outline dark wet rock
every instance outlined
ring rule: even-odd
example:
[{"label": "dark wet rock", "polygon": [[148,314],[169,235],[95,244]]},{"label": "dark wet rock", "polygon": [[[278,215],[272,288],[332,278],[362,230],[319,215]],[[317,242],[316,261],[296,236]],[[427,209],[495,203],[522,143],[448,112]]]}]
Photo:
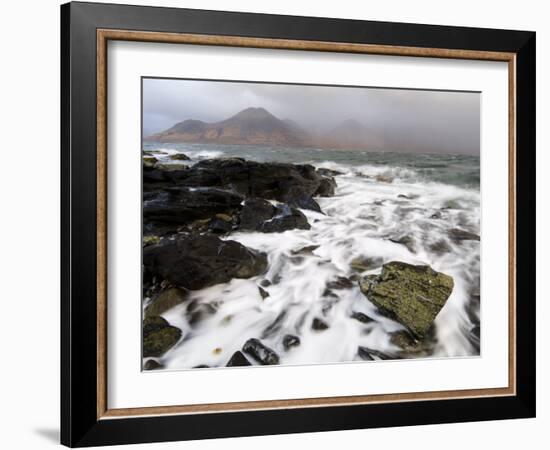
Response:
[{"label": "dark wet rock", "polygon": [[416,247],[414,238],[412,236],[404,235],[406,236],[402,236],[395,238],[389,238],[390,241],[397,244],[404,245],[410,252],[415,253],[416,253]]},{"label": "dark wet rock", "polygon": [[[318,205],[311,198],[319,188],[323,177],[316,172],[313,166],[305,164],[263,163],[245,160],[241,158],[219,158],[201,161],[191,167],[188,180],[183,180],[185,184],[192,180],[196,185],[225,186],[248,197],[257,197],[281,201],[295,207],[318,210]],[[218,178],[215,184],[205,184],[203,181],[214,182],[213,173]]]},{"label": "dark wet rock", "polygon": [[155,168],[166,172],[170,172],[181,171],[189,169],[189,166],[185,164],[177,163],[164,164],[162,163],[156,163]]},{"label": "dark wet rock", "polygon": [[163,318],[159,316],[147,316],[143,322],[143,357],[160,357],[176,344],[181,337],[182,333],[180,329],[172,326]]},{"label": "dark wet rock", "polygon": [[150,359],[145,362],[143,367],[145,371],[146,370],[153,370],[162,369],[164,366],[159,362],[153,359]]},{"label": "dark wet rock", "polygon": [[423,337],[431,327],[437,315],[445,304],[453,289],[454,285],[453,278],[448,275],[434,271],[430,266],[412,265],[401,262],[391,262],[383,265],[381,275],[370,275],[359,281],[360,288],[364,295],[384,313],[405,326],[417,337]]},{"label": "dark wet rock", "polygon": [[[155,183],[165,181],[164,175],[163,171],[154,168],[154,164],[148,163],[144,163],[142,172],[143,176],[143,183]],[[146,189],[147,185],[144,186],[144,191],[147,191],[149,189]]]},{"label": "dark wet rock", "polygon": [[352,260],[349,266],[354,270],[358,272],[362,272],[380,267],[383,261],[381,258],[374,258],[364,257],[360,256],[362,257],[357,257]]},{"label": "dark wet rock", "polygon": [[394,345],[406,351],[413,351],[417,348],[419,341],[411,334],[406,331],[400,331],[391,333],[390,342]]},{"label": "dark wet rock", "polygon": [[242,201],[243,197],[237,194],[224,190],[213,188],[198,188],[172,187],[159,192],[154,198],[143,203],[143,214],[144,220],[159,223],[180,224],[186,224],[198,219],[203,219],[210,218],[219,213],[223,213],[230,214],[239,209]]},{"label": "dark wet rock", "polygon": [[265,233],[280,232],[293,229],[303,229],[307,230],[311,228],[304,214],[300,211],[287,205],[282,204],[277,206],[275,216],[271,219],[263,223],[258,227],[258,231],[265,232]]},{"label": "dark wet rock", "polygon": [[312,322],[312,329],[315,330],[319,331],[323,331],[329,328],[329,326],[326,322],[319,318],[314,318]]},{"label": "dark wet rock", "polygon": [[390,342],[401,349],[398,354],[404,357],[423,357],[430,356],[433,352],[435,344],[435,329],[432,327],[427,335],[420,339],[417,338],[407,331],[403,330],[391,333]]},{"label": "dark wet rock", "polygon": [[267,201],[259,198],[253,198],[251,199],[246,199],[241,212],[239,228],[243,230],[251,230],[269,233],[274,232],[281,232],[292,229],[310,229],[310,226],[304,214],[298,210],[282,203],[276,207]]},{"label": "dark wet rock", "polygon": [[480,355],[481,329],[479,319],[479,317],[475,317],[473,321],[469,334],[468,339],[474,350],[476,354]]},{"label": "dark wet rock", "polygon": [[322,212],[320,207],[318,203],[314,200],[307,190],[301,187],[292,187],[282,196],[280,200],[285,203],[293,207],[297,208],[306,209],[318,212]]},{"label": "dark wet rock", "polygon": [[351,315],[350,317],[362,323],[366,323],[365,324],[373,322],[374,320],[370,317],[362,312],[354,311]]},{"label": "dark wet rock", "polygon": [[215,217],[209,221],[208,224],[208,229],[212,232],[216,234],[223,234],[228,233],[232,231],[233,227],[232,223]]},{"label": "dark wet rock", "polygon": [[337,170],[325,168],[318,168],[317,171],[318,174],[325,177],[332,177],[345,174],[345,173]]},{"label": "dark wet rock", "polygon": [[241,351],[236,351],[231,357],[226,365],[228,367],[249,366],[253,365],[250,362],[244,355]]},{"label": "dark wet rock", "polygon": [[300,338],[297,336],[288,334],[283,337],[283,345],[286,350],[288,350],[293,347],[301,345],[300,344]]},{"label": "dark wet rock", "polygon": [[179,288],[173,287],[167,289],[163,291],[146,307],[145,312],[145,316],[157,316],[167,311],[175,306],[184,302],[187,298],[187,292]]},{"label": "dark wet rock", "polygon": [[369,361],[374,361],[375,359],[370,353],[366,351],[364,347],[359,347],[358,350],[358,355],[361,359]]},{"label": "dark wet rock", "polygon": [[[307,219],[295,208],[308,209],[321,212],[319,205],[312,197],[317,195],[328,196],[333,195],[336,184],[333,178],[324,176],[318,173],[313,166],[304,164],[261,163],[238,158],[220,158],[200,161],[191,167],[177,167],[173,164],[150,163],[143,166],[144,210],[144,218],[146,222],[178,223],[188,223],[193,220],[211,217],[218,213],[232,215],[240,206],[243,197],[252,199],[248,207],[245,206],[241,220],[241,229],[256,230],[263,223],[282,213],[264,200],[275,200],[287,204],[291,209],[290,213],[285,213],[272,224],[264,226],[266,232],[280,231],[291,227],[308,229]],[[227,192],[237,196],[220,203],[220,192]],[[211,200],[210,196],[215,194],[216,198]]]},{"label": "dark wet rock", "polygon": [[326,287],[333,290],[348,289],[355,287],[357,285],[350,279],[351,278],[338,276],[336,279],[331,281],[327,283]]},{"label": "dark wet rock", "polygon": [[182,153],[176,153],[178,154],[173,154],[168,157],[172,160],[180,161],[185,160],[189,160],[190,158],[186,155]]},{"label": "dark wet rock", "polygon": [[265,272],[267,268],[267,257],[265,253],[258,252],[248,248],[237,242],[229,240],[223,241],[212,235],[192,235],[179,239],[160,243],[162,244],[145,247],[143,251],[143,262],[146,270],[167,280],[179,287],[193,290],[200,289],[217,284],[227,282],[234,278],[248,278],[259,275]]},{"label": "dark wet rock", "polygon": [[296,250],[292,250],[291,253],[293,255],[313,255],[313,252],[321,246],[318,245],[312,245],[308,246],[302,247]]},{"label": "dark wet rock", "polygon": [[255,360],[264,365],[275,365],[279,364],[279,357],[275,351],[270,348],[266,346],[258,339],[252,338],[247,341],[244,345],[242,351],[252,356]]},{"label": "dark wet rock", "polygon": [[143,202],[148,202],[146,201],[154,200],[160,191],[158,190],[154,190],[152,191],[145,191],[144,190],[142,200],[143,198]]},{"label": "dark wet rock", "polygon": [[247,198],[244,203],[240,216],[239,228],[242,230],[247,230],[256,231],[265,222],[271,219],[276,214],[276,208],[269,202],[260,198]]},{"label": "dark wet rock", "polygon": [[260,294],[262,298],[263,299],[264,299],[270,296],[269,292],[268,292],[260,286],[258,286],[258,289]]},{"label": "dark wet rock", "polygon": [[437,211],[431,215],[430,218],[433,219],[441,219],[442,217],[442,213],[439,211]]},{"label": "dark wet rock", "polygon": [[266,287],[268,287],[272,285],[272,283],[271,281],[267,279],[263,279],[260,283],[261,286],[265,288]]},{"label": "dark wet rock", "polygon": [[159,316],[155,316],[151,317],[144,318],[143,325],[143,335],[144,337],[150,334],[161,330],[169,325],[167,321],[163,318]]},{"label": "dark wet rock", "polygon": [[333,177],[322,177],[320,181],[319,187],[317,189],[314,193],[315,196],[330,197],[334,195],[337,185]]},{"label": "dark wet rock", "polygon": [[198,365],[193,367],[195,369],[210,368],[210,366],[203,364]]},{"label": "dark wet rock", "polygon": [[364,360],[376,360],[376,358],[381,360],[385,360],[398,359],[396,357],[380,351],[366,347],[358,346],[358,355]]},{"label": "dark wet rock", "polygon": [[218,308],[217,304],[213,303],[201,303],[195,300],[189,304],[187,308],[188,319],[189,325],[195,325],[201,321],[213,315],[217,312]]},{"label": "dark wet rock", "polygon": [[448,235],[454,242],[458,243],[465,240],[473,240],[478,241],[480,240],[480,236],[474,233],[468,232],[468,231],[456,228],[455,228],[448,230]]},{"label": "dark wet rock", "polygon": [[441,239],[429,245],[429,247],[430,251],[438,255],[442,255],[446,253],[448,253],[452,251],[452,249],[445,239]]},{"label": "dark wet rock", "polygon": [[203,170],[199,168],[197,169],[195,164],[185,171],[181,171],[178,173],[164,173],[165,179],[179,186],[194,187],[213,187],[222,188],[234,191],[231,187],[224,185],[221,181],[221,177],[214,171]]}]

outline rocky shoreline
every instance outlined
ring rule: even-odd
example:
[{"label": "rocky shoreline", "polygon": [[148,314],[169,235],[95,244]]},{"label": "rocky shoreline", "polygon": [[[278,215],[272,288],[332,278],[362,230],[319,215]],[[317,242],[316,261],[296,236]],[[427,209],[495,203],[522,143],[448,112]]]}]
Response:
[{"label": "rocky shoreline", "polygon": [[[161,369],[163,355],[187,339],[186,333],[171,324],[161,315],[178,305],[185,305],[184,313],[191,330],[216,313],[220,305],[191,300],[191,293],[236,279],[258,278],[258,291],[262,302],[269,297],[269,286],[278,280],[260,279],[269,269],[268,255],[231,239],[232,232],[280,233],[289,230],[308,230],[311,226],[303,210],[324,214],[317,199],[335,195],[339,173],[307,164],[263,163],[237,158],[218,158],[202,160],[192,164],[184,154],[171,155],[174,164],[161,164],[153,155],[143,152],[143,354],[145,370]],[[424,265],[413,265],[398,261],[383,263],[379,261],[353,260],[350,267],[357,274],[347,277],[339,277],[327,284],[324,297],[330,297],[335,291],[357,287],[381,314],[401,324],[404,329],[391,334],[391,341],[397,351],[389,353],[362,346],[357,347],[357,357],[364,360],[395,359],[406,357],[429,356],[434,344],[433,322],[453,291],[453,278]],[[271,365],[280,364],[280,355],[262,341],[275,332],[284,317],[284,312],[260,334],[243,337],[242,347],[227,358],[226,366]],[[461,229],[449,229],[448,236],[455,244],[467,240],[479,240],[479,236]],[[300,335],[284,334],[280,348],[289,351],[301,345]],[[312,319],[310,328],[321,334],[330,327],[321,315]],[[376,321],[361,311],[353,311],[350,317],[363,325]],[[405,236],[388,238],[391,242],[404,245],[414,253],[414,243]],[[295,250],[293,259],[315,252],[315,245]],[[378,275],[361,275],[374,267],[381,269]],[[208,367],[202,363],[195,367]],[[392,183],[381,179],[380,183]]]}]

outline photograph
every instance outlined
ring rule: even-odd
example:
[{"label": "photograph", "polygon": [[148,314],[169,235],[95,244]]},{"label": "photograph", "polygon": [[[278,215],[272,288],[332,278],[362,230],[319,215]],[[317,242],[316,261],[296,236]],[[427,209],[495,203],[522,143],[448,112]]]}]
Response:
[{"label": "photograph", "polygon": [[142,82],[142,336],[143,371],[271,365],[301,365],[431,358],[477,357],[480,353],[480,93],[353,86],[311,85],[143,77]]}]

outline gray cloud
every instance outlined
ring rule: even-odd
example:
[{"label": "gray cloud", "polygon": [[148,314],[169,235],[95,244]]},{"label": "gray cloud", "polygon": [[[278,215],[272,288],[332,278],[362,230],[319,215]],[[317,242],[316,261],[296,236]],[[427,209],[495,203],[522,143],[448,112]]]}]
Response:
[{"label": "gray cloud", "polygon": [[306,129],[321,132],[328,132],[344,120],[354,119],[363,124],[370,133],[380,137],[386,150],[394,151],[479,154],[480,126],[480,93],[449,92],[351,87],[335,87],[186,80],[143,79],[143,132],[146,136],[166,129],[178,122],[188,119],[197,119],[209,122],[222,120],[248,107],[263,107],[281,119],[292,119]]}]

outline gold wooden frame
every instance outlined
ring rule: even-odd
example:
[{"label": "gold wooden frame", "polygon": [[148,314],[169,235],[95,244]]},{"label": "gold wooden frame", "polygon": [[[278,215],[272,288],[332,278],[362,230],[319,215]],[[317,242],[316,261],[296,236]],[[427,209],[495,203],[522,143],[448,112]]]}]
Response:
[{"label": "gold wooden frame", "polygon": [[[413,401],[506,396],[516,396],[516,234],[516,181],[515,173],[516,147],[515,140],[516,118],[516,57],[515,53],[362,44],[226,36],[152,32],[106,29],[97,29],[97,36],[97,340],[97,420],[134,416],[150,416],[154,415],[211,413],[275,409],[336,406]],[[109,409],[107,403],[107,257],[107,113],[107,41],[112,40],[260,48],[388,55],[396,56],[427,57],[499,61],[508,63],[509,81],[509,142],[508,149],[509,213],[508,236],[509,258],[509,294],[508,387],[497,388],[348,396],[220,403],[193,405],[156,406],[135,408]]]}]

